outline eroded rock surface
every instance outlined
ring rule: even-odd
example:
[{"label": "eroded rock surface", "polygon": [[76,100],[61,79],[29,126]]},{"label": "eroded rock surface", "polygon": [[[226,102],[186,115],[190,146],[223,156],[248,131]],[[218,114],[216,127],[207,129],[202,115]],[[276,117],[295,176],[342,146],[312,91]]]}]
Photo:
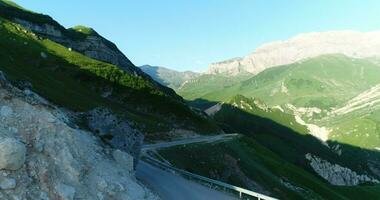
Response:
[{"label": "eroded rock surface", "polygon": [[[112,154],[115,150],[102,142],[99,138],[90,132],[69,126],[65,123],[67,116],[52,105],[45,105],[46,101],[42,101],[38,98],[33,98],[37,95],[30,91],[26,92],[12,87],[6,80],[0,79],[0,113],[0,199],[21,200],[27,199],[56,200],[84,200],[89,199],[94,200],[157,199],[152,193],[136,180],[133,172],[119,163],[126,161],[122,159],[116,160]],[[128,158],[127,153],[120,151],[121,158]]]},{"label": "eroded rock surface", "polygon": [[309,153],[305,155],[306,159],[310,161],[310,165],[314,170],[319,175],[333,185],[346,186],[353,186],[358,185],[364,183],[380,183],[377,179],[374,178],[364,174],[359,174],[356,172],[348,168],[344,167],[341,166],[337,164],[333,164],[316,156]]}]

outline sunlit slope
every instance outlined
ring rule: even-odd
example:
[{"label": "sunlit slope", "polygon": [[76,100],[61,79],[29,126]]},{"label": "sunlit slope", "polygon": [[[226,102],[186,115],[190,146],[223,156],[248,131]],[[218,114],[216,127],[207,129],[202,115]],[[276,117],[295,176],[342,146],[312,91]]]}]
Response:
[{"label": "sunlit slope", "polygon": [[226,100],[237,94],[241,94],[248,97],[258,97],[271,106],[292,103],[297,106],[328,108],[341,105],[345,102],[380,82],[380,76],[378,76],[380,70],[380,66],[371,60],[363,59],[355,59],[340,55],[325,55],[289,65],[272,68],[265,71],[245,81],[238,83],[231,87],[205,95],[204,98],[211,100]]},{"label": "sunlit slope", "polygon": [[130,74],[113,65],[92,59],[49,40],[40,38],[33,33],[16,24],[10,22],[4,19],[0,19],[0,69],[15,83],[26,80],[32,83],[33,89],[46,98],[59,105],[75,111],[87,111],[96,107],[108,107],[121,114],[126,114],[149,132],[172,129],[174,125],[196,129],[211,127],[206,120],[193,113],[172,90],[158,86],[143,77]]}]

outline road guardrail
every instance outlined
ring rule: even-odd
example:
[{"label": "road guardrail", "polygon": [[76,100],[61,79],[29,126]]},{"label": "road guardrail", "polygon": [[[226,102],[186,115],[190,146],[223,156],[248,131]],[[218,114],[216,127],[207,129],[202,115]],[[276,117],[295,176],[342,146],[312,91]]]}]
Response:
[{"label": "road guardrail", "polygon": [[147,156],[143,158],[145,161],[162,169],[167,171],[171,170],[179,174],[192,178],[214,185],[237,192],[239,194],[239,198],[242,198],[244,194],[245,195],[253,197],[255,197],[259,200],[278,200],[278,199],[262,194],[229,184],[219,181],[202,176],[188,172],[184,170],[176,168],[167,164],[157,160],[148,156]]}]

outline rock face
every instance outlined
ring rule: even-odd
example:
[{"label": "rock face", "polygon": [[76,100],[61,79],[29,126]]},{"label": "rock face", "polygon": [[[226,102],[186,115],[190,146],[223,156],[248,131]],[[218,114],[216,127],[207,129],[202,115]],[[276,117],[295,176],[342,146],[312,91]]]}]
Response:
[{"label": "rock face", "polygon": [[[102,37],[94,31],[94,33],[90,35],[81,34],[80,32],[76,34],[81,38],[73,38],[66,30],[56,26],[49,24],[41,24],[33,23],[29,21],[22,19],[18,18],[14,18],[13,21],[19,24],[42,37],[47,38],[60,44],[66,47],[79,52],[89,57],[102,61],[113,64],[117,66],[130,73],[135,73],[141,75],[141,70],[134,66],[130,60],[111,42]],[[75,32],[73,29],[71,33]]]},{"label": "rock face", "polygon": [[136,180],[132,172],[119,163],[130,162],[130,155],[120,151],[116,161],[113,154],[114,150],[92,133],[67,125],[64,119],[68,117],[53,105],[46,105],[47,101],[42,101],[38,98],[34,98],[34,94],[30,91],[22,91],[13,87],[4,79],[0,79],[0,106],[1,110],[0,123],[0,161],[1,165],[0,172],[0,199],[9,199],[70,200],[89,199],[100,200],[113,199],[117,200],[134,199],[157,199],[153,194]]},{"label": "rock face", "polygon": [[268,68],[276,66],[289,64],[297,62],[301,60],[326,54],[343,54],[349,57],[357,58],[380,57],[380,31],[370,32],[340,31],[332,31],[330,32],[321,32],[301,34],[288,40],[269,43],[257,48],[255,52],[243,58],[237,58],[217,63],[211,64],[206,73],[211,74],[223,73],[236,74],[242,71],[246,71],[251,73],[256,74]]},{"label": "rock face", "polygon": [[124,119],[122,119],[115,115],[109,110],[105,108],[98,108],[91,111],[87,114],[88,126],[90,130],[106,141],[115,148],[120,149],[129,153],[133,156],[136,164],[139,159],[140,150],[143,143],[144,136],[139,130],[133,129],[130,123]]},{"label": "rock face", "polygon": [[318,157],[308,153],[308,154],[305,155],[306,159],[310,161],[310,165],[314,170],[319,175],[333,185],[346,186],[354,186],[363,183],[380,183],[379,181],[367,175],[360,175],[348,168],[346,168],[336,164],[332,164],[329,162]]},{"label": "rock face", "polygon": [[26,151],[25,145],[17,140],[12,138],[2,138],[0,142],[0,169],[12,170],[16,170],[22,167],[25,161]]}]

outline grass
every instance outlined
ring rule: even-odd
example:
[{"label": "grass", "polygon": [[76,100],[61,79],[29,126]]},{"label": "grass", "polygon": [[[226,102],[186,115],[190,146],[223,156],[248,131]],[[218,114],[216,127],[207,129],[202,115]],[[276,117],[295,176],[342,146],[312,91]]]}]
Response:
[{"label": "grass", "polygon": [[[269,149],[263,146],[253,138],[247,137],[244,137],[224,143],[204,144],[197,144],[167,148],[158,152],[176,166],[187,170],[196,173],[243,187],[248,188],[249,186],[243,178],[239,178],[239,174],[235,173],[231,165],[231,159],[226,159],[226,157],[232,157],[238,168],[243,172],[245,176],[262,186],[264,190],[269,191],[275,196],[281,199],[358,199],[355,197],[361,197],[361,199],[379,199],[380,190],[378,186],[335,187],[328,184],[313,174],[295,165],[280,157]],[[296,191],[288,188],[281,183],[281,179],[301,189]]]},{"label": "grass", "polygon": [[243,72],[233,77],[227,74],[217,74],[219,75],[205,74],[200,76],[196,78],[191,80],[176,91],[186,99],[189,100],[193,100],[199,98],[201,98],[212,91],[221,91],[239,82],[247,79],[253,76],[251,75],[253,74]]},{"label": "grass", "polygon": [[[379,83],[380,83],[380,77],[375,75],[380,73],[380,67],[370,60],[364,59],[354,59],[341,55],[326,55],[306,60],[302,62],[288,65],[270,68],[247,80],[239,82],[227,88],[217,91],[209,89],[208,93],[198,97],[213,101],[227,101],[237,94],[240,94],[249,97],[254,97],[259,98],[265,102],[270,106],[292,103],[298,107],[305,107],[303,106],[313,107],[328,108],[332,106],[340,105],[361,92]],[[286,87],[287,92],[281,91],[282,84]],[[203,88],[201,84],[198,88]]]},{"label": "grass", "polygon": [[[113,65],[95,60],[82,55],[47,39],[40,40],[33,34],[25,30],[20,26],[1,18],[0,31],[0,69],[13,81],[26,80],[32,83],[34,90],[54,103],[75,111],[84,111],[101,106],[110,108],[120,115],[126,115],[140,124],[142,129],[147,132],[172,129],[174,124],[180,127],[201,130],[205,132],[215,131],[216,127],[206,119],[204,119],[193,112],[183,103],[181,98],[169,89],[164,89],[141,77],[132,75],[125,72]],[[106,98],[101,97],[102,91],[112,89],[112,97]],[[45,54],[46,58],[42,58],[41,54]]]}]

